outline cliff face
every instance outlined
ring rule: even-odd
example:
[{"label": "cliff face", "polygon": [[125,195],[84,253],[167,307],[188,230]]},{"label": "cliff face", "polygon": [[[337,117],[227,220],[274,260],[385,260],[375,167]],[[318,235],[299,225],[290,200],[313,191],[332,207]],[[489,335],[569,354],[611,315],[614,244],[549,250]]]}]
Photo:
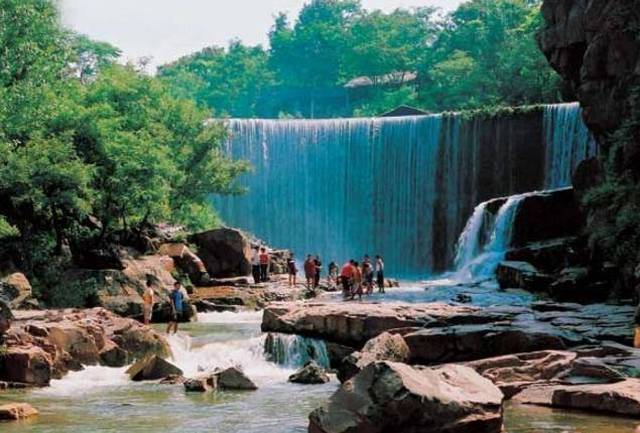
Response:
[{"label": "cliff face", "polygon": [[626,292],[640,282],[640,180],[640,0],[543,0],[542,12],[546,25],[538,36],[539,45],[553,68],[573,87],[584,110],[584,117],[588,127],[596,134],[600,148],[600,165],[592,161],[582,165],[574,176],[574,186],[579,190],[587,190],[583,202],[588,213],[588,233],[594,261],[598,262],[613,261],[619,266],[619,288]]},{"label": "cliff face", "polygon": [[620,126],[622,120],[629,114],[630,108],[628,102],[631,88],[638,83],[640,72],[640,41],[638,37],[640,26],[640,3],[636,0],[545,0],[542,7],[542,13],[547,26],[539,35],[539,45],[554,69],[573,86],[584,109],[586,123],[595,132],[600,135],[613,131]]}]

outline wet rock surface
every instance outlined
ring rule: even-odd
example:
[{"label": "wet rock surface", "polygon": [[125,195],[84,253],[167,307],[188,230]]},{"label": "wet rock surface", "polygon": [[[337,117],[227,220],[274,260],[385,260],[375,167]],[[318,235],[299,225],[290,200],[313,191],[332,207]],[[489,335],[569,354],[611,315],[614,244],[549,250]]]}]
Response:
[{"label": "wet rock surface", "polygon": [[352,379],[344,384],[331,398],[328,404],[312,413],[310,417],[309,433],[382,433],[392,431],[399,433],[413,433],[424,431],[435,433],[499,433],[502,427],[502,404],[503,396],[499,389],[468,367],[449,365],[434,369],[412,367],[405,364],[386,362],[376,362],[368,366]]},{"label": "wet rock surface", "polygon": [[294,383],[311,385],[328,383],[330,379],[325,370],[314,362],[308,362],[300,369],[295,373],[288,378],[288,381]]},{"label": "wet rock surface", "polygon": [[182,370],[165,360],[155,355],[150,357],[140,360],[131,366],[127,371],[127,373],[133,381],[150,381],[163,379],[175,375],[182,375]]},{"label": "wet rock surface", "polygon": [[26,403],[9,403],[0,405],[0,421],[16,421],[30,418],[38,415],[39,412],[33,407]]},{"label": "wet rock surface", "polygon": [[342,361],[338,371],[338,377],[341,382],[345,382],[357,374],[368,365],[376,361],[388,361],[406,363],[410,362],[411,354],[410,349],[405,340],[401,335],[384,332],[378,336],[368,341],[364,346],[362,350],[348,355]]},{"label": "wet rock surface", "polygon": [[164,338],[151,329],[133,320],[120,317],[102,308],[85,310],[27,311],[15,311],[16,318],[11,329],[4,336],[6,346],[5,355],[1,358],[0,381],[12,382],[38,386],[46,386],[52,378],[60,378],[69,371],[81,370],[83,365],[123,366],[140,359],[153,355],[166,358],[170,353],[169,345]]},{"label": "wet rock surface", "polygon": [[531,351],[563,349],[608,340],[632,344],[634,307],[602,304],[584,306],[576,304],[538,303],[529,308],[521,307],[497,307],[483,308],[466,305],[450,305],[441,303],[401,305],[395,304],[325,303],[273,303],[264,310],[262,331],[295,334],[323,339],[327,341],[359,349],[369,340],[385,332],[403,335],[409,346],[413,362],[432,363],[467,361],[500,355]]}]

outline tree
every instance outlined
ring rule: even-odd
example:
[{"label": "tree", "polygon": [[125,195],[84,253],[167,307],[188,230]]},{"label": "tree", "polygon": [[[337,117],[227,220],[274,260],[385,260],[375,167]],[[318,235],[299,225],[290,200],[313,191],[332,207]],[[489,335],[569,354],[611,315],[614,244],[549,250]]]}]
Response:
[{"label": "tree", "polygon": [[114,63],[121,56],[121,51],[117,48],[110,44],[105,42],[95,41],[83,35],[75,35],[72,41],[72,47],[75,57],[72,62],[71,67],[75,75],[83,82],[95,77],[101,69]]},{"label": "tree", "polygon": [[348,37],[350,28],[361,10],[360,0],[314,0],[302,8],[294,27],[290,26],[283,14],[279,16],[269,35],[270,43],[270,65],[276,73],[278,82],[282,85],[316,89],[332,86],[345,80],[344,67],[345,59],[349,51]]},{"label": "tree", "polygon": [[173,90],[174,94],[179,97],[193,99],[211,108],[219,115],[229,115],[237,117],[249,117],[255,114],[256,104],[264,89],[273,84],[273,77],[268,68],[268,59],[267,54],[261,46],[248,47],[237,41],[232,41],[226,50],[218,47],[210,47],[165,66],[160,67],[158,74]]}]

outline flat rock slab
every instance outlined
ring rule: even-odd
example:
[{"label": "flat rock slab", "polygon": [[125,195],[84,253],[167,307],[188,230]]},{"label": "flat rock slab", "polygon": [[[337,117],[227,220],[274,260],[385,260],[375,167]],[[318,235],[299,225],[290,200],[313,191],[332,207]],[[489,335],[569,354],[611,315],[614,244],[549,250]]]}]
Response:
[{"label": "flat rock slab", "polygon": [[640,418],[640,379],[627,379],[618,383],[606,384],[600,384],[565,387],[563,386],[554,388],[551,398],[551,406],[556,407],[602,412],[620,415],[630,416]]},{"label": "flat rock slab", "polygon": [[282,303],[269,305],[263,313],[262,332],[275,332],[295,334],[325,339],[337,343],[360,348],[370,339],[392,329],[434,327],[464,324],[483,324],[511,320],[520,310],[516,308],[512,309],[482,309],[470,306],[460,306],[437,303],[403,305],[389,304],[344,303]]}]

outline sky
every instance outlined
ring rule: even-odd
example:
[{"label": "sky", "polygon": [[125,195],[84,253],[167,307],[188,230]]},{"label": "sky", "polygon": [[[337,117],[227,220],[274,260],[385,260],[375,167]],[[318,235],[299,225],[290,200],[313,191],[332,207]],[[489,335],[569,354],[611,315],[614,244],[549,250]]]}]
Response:
[{"label": "sky", "polygon": [[[226,45],[232,38],[238,38],[248,44],[267,44],[267,33],[277,13],[283,11],[294,17],[307,0],[59,0],[63,22],[67,27],[98,40],[109,42],[123,50],[123,60],[134,60],[144,57],[151,57],[151,68],[171,61],[211,45]],[[366,9],[379,9],[390,11],[398,7],[435,6],[447,11],[455,8],[463,0],[361,0]]]}]

